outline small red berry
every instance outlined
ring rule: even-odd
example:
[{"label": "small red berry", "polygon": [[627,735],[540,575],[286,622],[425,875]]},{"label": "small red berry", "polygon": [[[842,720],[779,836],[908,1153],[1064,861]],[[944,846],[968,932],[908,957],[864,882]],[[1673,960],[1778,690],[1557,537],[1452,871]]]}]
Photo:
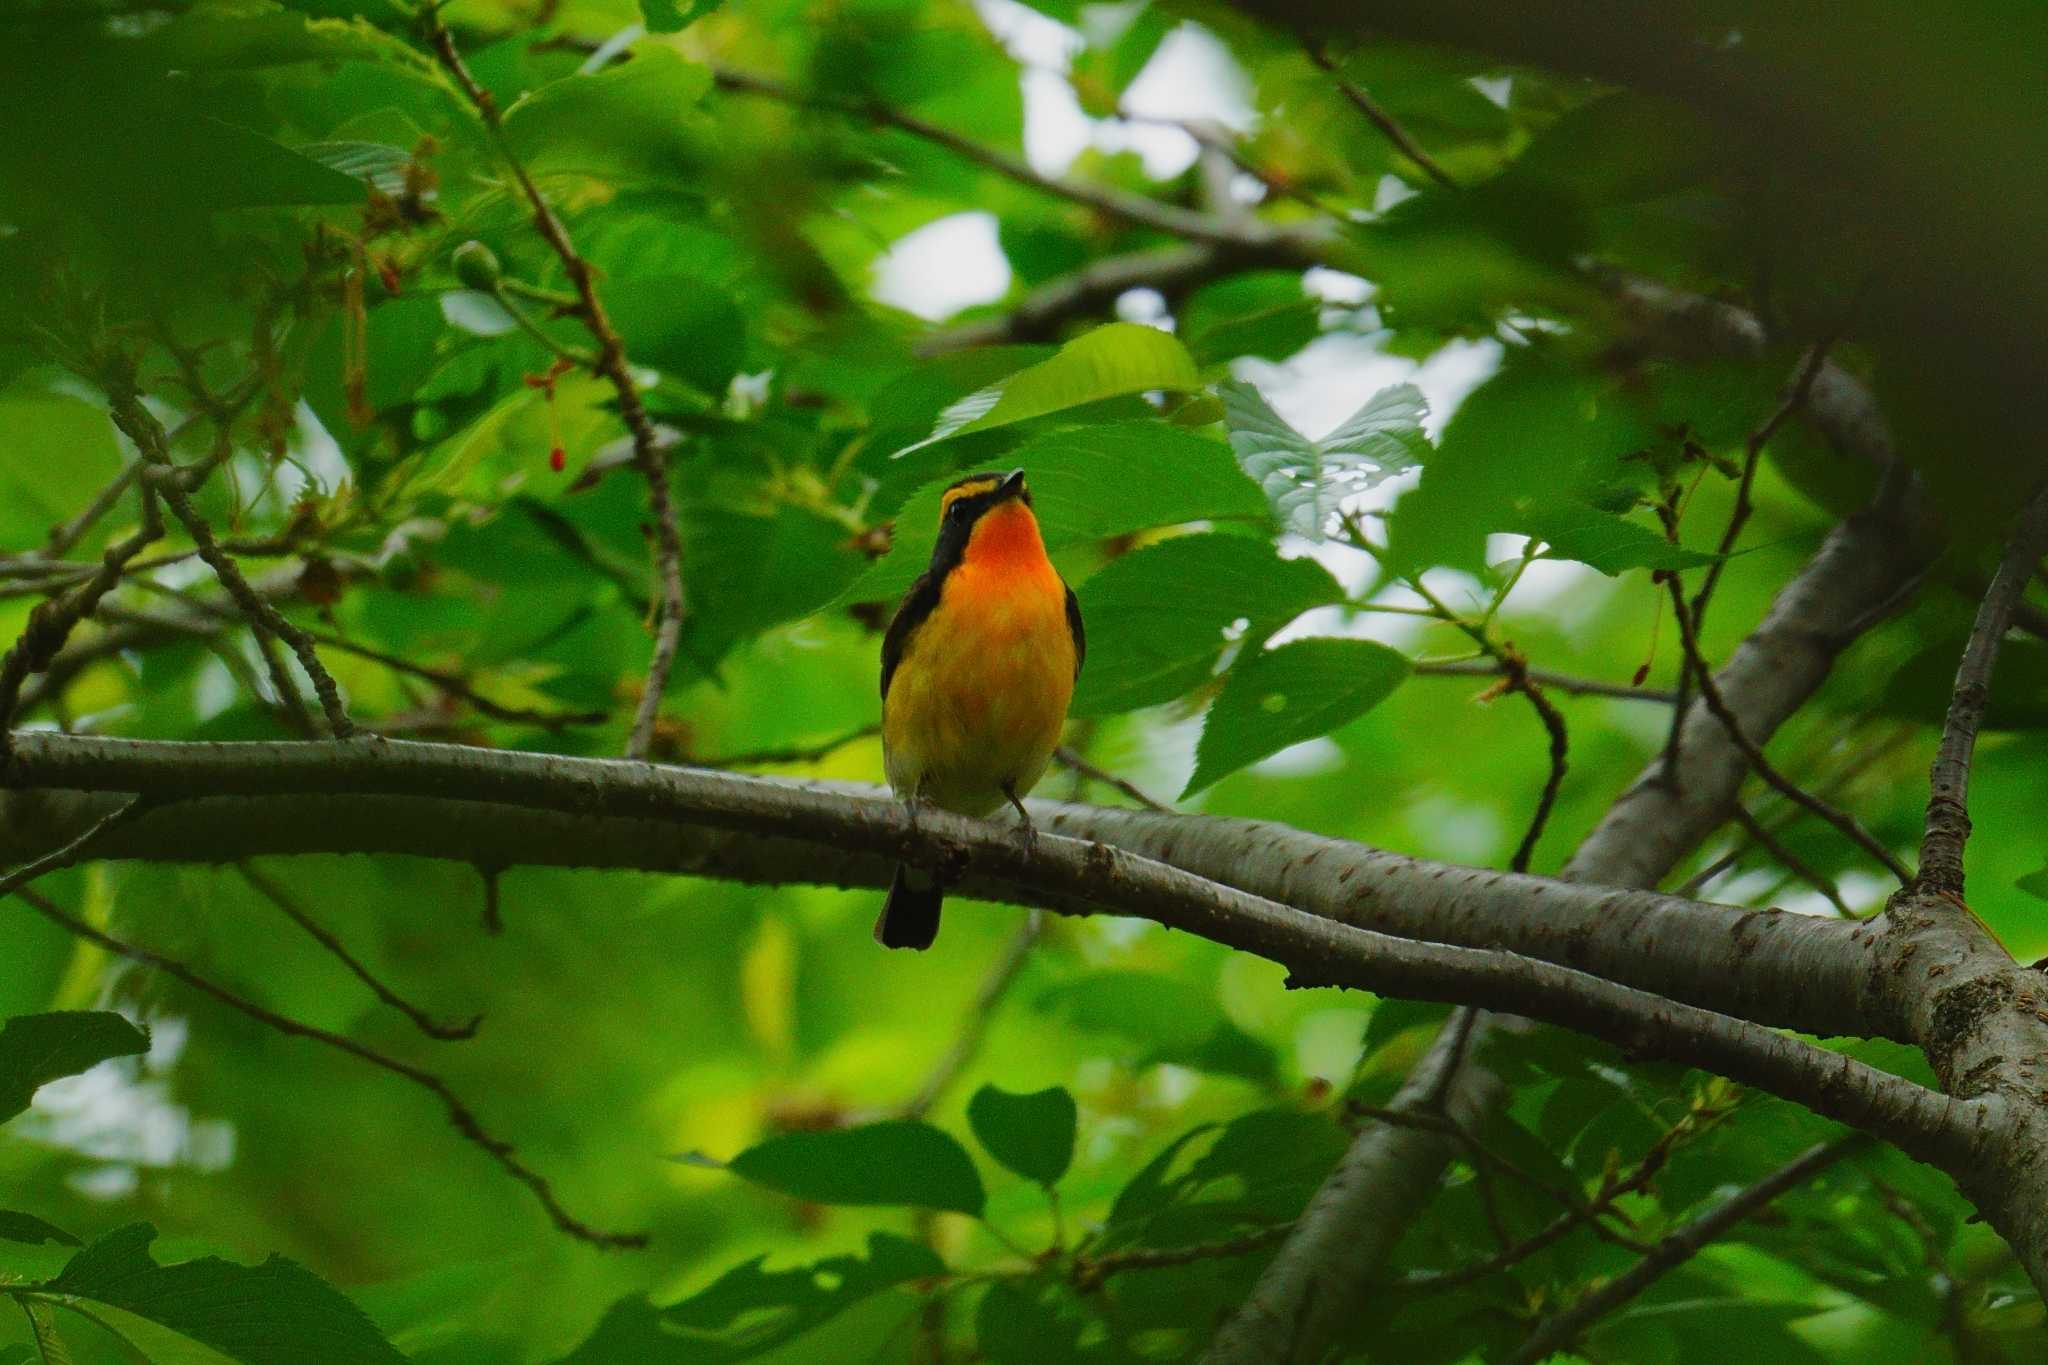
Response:
[{"label": "small red berry", "polygon": [[552,470],[559,473],[565,469],[566,463],[566,452],[562,446],[557,445],[551,448],[549,455],[549,465]]}]

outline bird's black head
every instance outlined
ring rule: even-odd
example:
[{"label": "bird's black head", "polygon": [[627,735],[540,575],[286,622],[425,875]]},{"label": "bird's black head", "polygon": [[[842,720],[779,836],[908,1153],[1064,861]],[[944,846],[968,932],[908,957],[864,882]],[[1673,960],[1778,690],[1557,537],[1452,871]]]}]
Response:
[{"label": "bird's black head", "polygon": [[1031,496],[1022,468],[1005,472],[984,472],[965,477],[951,484],[942,495],[940,528],[931,564],[934,575],[940,577],[958,564],[964,556],[976,524],[992,510],[1016,500],[1028,508],[1031,504]]}]

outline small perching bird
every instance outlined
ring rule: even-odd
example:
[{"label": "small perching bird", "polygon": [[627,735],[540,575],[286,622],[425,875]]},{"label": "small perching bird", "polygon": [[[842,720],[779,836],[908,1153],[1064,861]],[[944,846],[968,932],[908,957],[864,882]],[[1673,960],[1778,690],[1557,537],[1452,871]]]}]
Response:
[{"label": "small perching bird", "polygon": [[[1046,555],[1022,469],[961,478],[942,494],[940,530],[929,567],[909,591],[886,632],[882,651],[883,747],[887,780],[915,817],[922,804],[980,819],[1009,803],[1032,830],[1022,798],[1040,780],[1058,743],[1086,646],[1077,601]],[[944,888],[935,872],[899,864],[874,933],[884,947],[926,949],[936,936]]]}]

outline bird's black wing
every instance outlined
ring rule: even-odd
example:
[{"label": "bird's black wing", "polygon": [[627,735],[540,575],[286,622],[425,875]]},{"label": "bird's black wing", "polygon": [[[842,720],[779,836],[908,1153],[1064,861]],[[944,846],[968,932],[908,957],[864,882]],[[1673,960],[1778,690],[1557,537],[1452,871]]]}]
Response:
[{"label": "bird's black wing", "polygon": [[[881,660],[880,693],[885,700],[892,678],[915,631],[934,611],[940,599],[939,581],[930,571],[919,577],[904,598],[885,632]],[[1071,594],[1069,600],[1070,618],[1073,612]]]},{"label": "bird's black wing", "polygon": [[1075,651],[1075,675],[1078,679],[1086,650],[1085,632],[1077,598],[1072,589],[1063,583],[1065,594],[1065,612]]}]

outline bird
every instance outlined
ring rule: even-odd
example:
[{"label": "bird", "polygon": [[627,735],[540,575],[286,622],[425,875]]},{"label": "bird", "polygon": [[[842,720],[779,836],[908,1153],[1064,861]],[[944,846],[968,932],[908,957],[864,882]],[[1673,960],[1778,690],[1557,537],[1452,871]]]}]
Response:
[{"label": "bird", "polygon": [[[915,822],[923,805],[984,819],[1008,804],[1019,813],[1027,841],[1036,834],[1022,799],[1042,777],[1057,746],[1085,653],[1085,635],[1077,598],[1048,559],[1023,469],[962,477],[942,492],[938,534],[929,567],[908,591],[885,632],[881,657],[882,735],[886,779]],[[944,891],[942,878],[932,870],[899,864],[873,933],[883,947],[925,950],[936,937]]]}]

